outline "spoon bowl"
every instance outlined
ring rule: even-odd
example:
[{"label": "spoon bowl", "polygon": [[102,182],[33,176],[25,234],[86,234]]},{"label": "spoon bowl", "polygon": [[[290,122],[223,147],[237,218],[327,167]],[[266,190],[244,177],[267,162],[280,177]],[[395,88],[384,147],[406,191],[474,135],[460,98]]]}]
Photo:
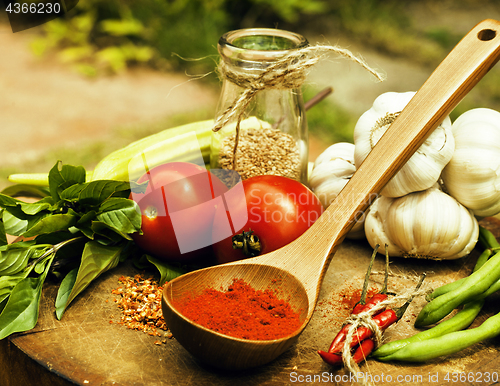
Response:
[{"label": "spoon bowl", "polygon": [[[307,317],[309,313],[309,300],[305,289],[300,281],[288,272],[276,267],[253,263],[247,264],[228,264],[217,266],[212,269],[194,271],[183,276],[184,279],[164,292],[163,301],[163,307],[167,312],[165,318],[171,331],[183,331],[175,336],[182,346],[192,353],[199,352],[200,346],[204,352],[211,353],[204,358],[204,362],[209,365],[220,368],[229,368],[235,370],[262,365],[274,359],[294,344],[308,321]],[[279,339],[269,340],[250,340],[227,336],[210,330],[189,320],[175,309],[175,302],[187,292],[199,295],[206,287],[227,289],[233,278],[241,278],[256,290],[276,290],[278,294],[287,299],[295,311],[300,311],[300,318],[303,322],[301,328],[290,335]],[[201,280],[204,286],[199,286]]]},{"label": "spoon bowl", "polygon": [[[342,191],[322,215],[302,236],[279,250],[253,258],[204,269],[186,274],[165,284],[162,301],[164,318],[173,335],[190,353],[201,361],[222,369],[238,370],[250,368],[270,362],[294,344],[312,317],[324,276],[337,249],[357,219],[362,215],[386,184],[408,160],[432,132],[500,58],[500,22],[488,19],[475,26],[456,46],[430,76],[380,139]],[[257,289],[276,288],[296,311],[301,310],[302,326],[292,334],[277,340],[245,340],[224,335],[205,328],[184,317],[175,307],[175,301],[188,292],[200,293],[206,288],[226,288],[235,278],[242,279]]]}]

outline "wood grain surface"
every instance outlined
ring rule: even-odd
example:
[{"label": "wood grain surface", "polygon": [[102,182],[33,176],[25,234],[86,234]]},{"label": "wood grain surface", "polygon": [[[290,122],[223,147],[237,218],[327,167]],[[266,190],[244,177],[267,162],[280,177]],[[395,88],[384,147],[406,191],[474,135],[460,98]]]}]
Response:
[{"label": "wood grain surface", "polygon": [[[295,345],[270,364],[246,371],[231,373],[213,370],[199,363],[173,338],[160,345],[155,344],[156,338],[109,321],[119,321],[120,311],[113,300],[115,296],[111,292],[119,286],[118,279],[121,275],[133,275],[139,272],[132,267],[124,264],[105,274],[76,299],[59,322],[54,315],[54,303],[57,287],[56,283],[47,283],[44,289],[40,310],[40,317],[36,328],[26,333],[14,335],[0,342],[0,384],[4,386],[25,385],[50,386],[69,385],[258,385],[315,384],[328,383],[346,385],[357,384],[344,369],[335,369],[325,365],[316,352],[319,348],[325,351],[350,311],[345,303],[350,294],[360,290],[371,254],[371,247],[364,241],[345,240],[336,253],[325,278],[316,310],[309,324]],[[388,364],[369,360],[361,366],[361,372],[372,379],[375,384],[419,384],[423,385],[452,384],[453,373],[471,373],[470,380],[454,382],[461,385],[485,385],[486,372],[500,374],[499,337],[476,345],[457,354],[423,364]],[[427,272],[426,286],[434,287],[469,274],[481,250],[477,248],[468,257],[452,261],[428,261],[409,259],[391,259],[392,275],[389,279],[389,290],[400,293],[414,286],[419,273]],[[416,333],[412,323],[426,300],[417,297],[399,323],[389,328],[385,334],[385,339],[392,340]],[[371,286],[379,287],[383,279],[384,257],[379,255],[375,263]],[[474,324],[478,324],[488,316],[499,311],[497,300],[491,298]],[[499,220],[487,219],[480,222],[500,237]],[[482,382],[471,381],[482,376]],[[448,373],[450,383],[444,380]]]}]

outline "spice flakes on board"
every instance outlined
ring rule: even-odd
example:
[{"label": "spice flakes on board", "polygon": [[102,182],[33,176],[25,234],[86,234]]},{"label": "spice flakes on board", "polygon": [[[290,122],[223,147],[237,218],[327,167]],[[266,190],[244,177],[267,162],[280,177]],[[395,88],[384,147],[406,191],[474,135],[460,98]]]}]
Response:
[{"label": "spice flakes on board", "polygon": [[[322,317],[327,318],[343,320],[348,316],[356,304],[360,301],[362,290],[355,284],[348,283],[341,288],[339,292],[335,292],[329,300],[320,300],[318,303],[318,309],[322,310]],[[367,292],[368,299],[380,290],[376,287],[370,287]]]},{"label": "spice flakes on board", "polygon": [[175,301],[175,307],[186,317],[194,322],[214,331],[226,335],[244,339],[257,340],[267,340],[278,339],[291,334],[301,326],[300,309],[297,313],[288,302],[277,297],[274,291],[270,289],[260,290],[255,289],[241,279],[233,279],[232,283],[225,292],[211,288],[207,288],[197,295],[187,293]]},{"label": "spice flakes on board", "polygon": [[[241,129],[238,141],[236,159],[236,169],[240,175],[242,180],[259,175],[276,175],[288,177],[294,179],[298,179],[300,174],[301,162],[299,148],[296,141],[290,134],[284,133],[277,129],[271,128],[248,128]],[[233,169],[233,163],[235,139],[235,134],[225,138],[222,142],[219,157],[219,164],[224,169]]]},{"label": "spice flakes on board", "polygon": [[[116,323],[123,325],[130,329],[141,331],[151,336],[165,338],[171,338],[172,336],[163,318],[161,303],[163,288],[152,278],[145,279],[138,274],[133,277],[121,276],[118,280],[122,285],[112,291],[112,295],[120,295],[120,297],[113,299],[121,310],[121,314],[120,321]],[[157,340],[153,343],[159,345],[166,342],[166,339],[161,340]],[[109,323],[114,323],[111,319]]]}]

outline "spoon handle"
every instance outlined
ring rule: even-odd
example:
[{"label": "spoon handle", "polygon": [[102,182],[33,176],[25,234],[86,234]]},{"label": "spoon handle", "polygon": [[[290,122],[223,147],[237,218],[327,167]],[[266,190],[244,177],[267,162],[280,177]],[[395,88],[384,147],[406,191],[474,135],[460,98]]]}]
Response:
[{"label": "spoon handle", "polygon": [[[321,262],[320,284],[332,257],[336,249],[354,224],[355,215],[363,213],[385,185],[408,160],[431,133],[500,58],[500,21],[487,19],[475,26],[455,47],[435,70],[395,120],[373,149],[335,200],[312,227],[301,238],[296,251],[306,253],[309,257],[308,263],[302,262],[301,267],[314,265],[311,261]],[[297,275],[311,277],[312,272],[297,272]]]}]

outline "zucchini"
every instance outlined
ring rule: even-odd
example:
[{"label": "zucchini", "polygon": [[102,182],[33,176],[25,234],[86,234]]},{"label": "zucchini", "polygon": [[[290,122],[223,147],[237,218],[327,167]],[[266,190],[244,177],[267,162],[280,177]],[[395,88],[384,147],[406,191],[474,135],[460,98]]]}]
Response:
[{"label": "zucchini", "polygon": [[[196,135],[204,163],[209,163],[211,134],[214,122],[213,120],[203,120],[164,130],[158,133],[145,137],[133,142],[126,146],[111,153],[98,162],[94,171],[87,171],[87,181],[92,181],[100,179],[129,180],[129,162],[147,151],[153,159],[151,163],[156,165],[171,161],[189,161],[188,153],[193,154],[193,135]],[[48,186],[48,173],[9,174],[8,180],[13,183],[40,186]],[[187,148],[191,143],[191,148]]]},{"label": "zucchini", "polygon": [[[93,171],[91,180],[109,179],[126,181],[139,178],[145,171],[146,167],[150,169],[158,165],[168,162],[179,161],[200,163],[201,162],[208,163],[210,156],[210,146],[212,129],[214,124],[214,120],[204,120],[165,130],[156,134],[143,138],[109,154],[98,163]],[[143,160],[147,162],[146,166]]]},{"label": "zucchini", "polygon": [[[93,171],[87,171],[87,181],[102,180],[106,179],[127,181],[139,178],[145,171],[163,163],[179,161],[186,162],[191,162],[208,165],[210,160],[213,120],[203,120],[168,129],[133,142],[128,145],[109,154],[98,163]],[[9,182],[39,186],[48,186],[48,173],[33,173],[31,174],[13,174],[8,177]],[[255,117],[250,117],[241,122],[241,128],[269,125]],[[232,123],[224,128],[225,132],[235,130],[236,124]],[[213,139],[217,142],[218,136]]]}]

